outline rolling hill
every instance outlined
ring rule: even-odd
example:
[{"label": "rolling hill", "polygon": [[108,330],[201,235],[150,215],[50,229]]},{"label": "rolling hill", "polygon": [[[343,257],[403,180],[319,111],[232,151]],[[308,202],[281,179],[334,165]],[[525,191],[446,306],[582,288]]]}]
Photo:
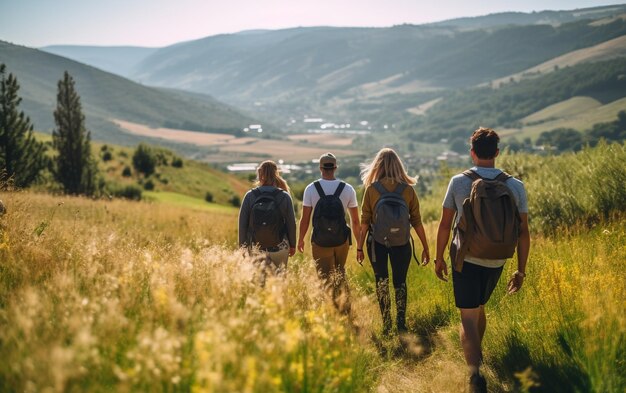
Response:
[{"label": "rolling hill", "polygon": [[57,82],[66,70],[73,76],[80,96],[88,127],[95,139],[118,142],[135,140],[135,138],[121,132],[111,119],[122,119],[157,127],[166,123],[182,125],[188,123],[201,126],[203,131],[217,131],[229,133],[237,133],[244,127],[254,122],[252,118],[242,114],[237,110],[210,97],[147,87],[110,73],[62,57],[37,50],[0,41],[0,63],[5,63],[9,72],[17,76],[20,87],[19,95],[23,98],[21,108],[33,121],[37,129],[45,131],[54,127],[52,114],[56,104]]},{"label": "rolling hill", "polygon": [[71,59],[86,64],[91,65],[102,70],[122,76],[128,76],[136,64],[154,52],[159,48],[153,48],[126,46],[102,47],[94,46],[62,45],[46,46],[38,49],[43,51]]}]

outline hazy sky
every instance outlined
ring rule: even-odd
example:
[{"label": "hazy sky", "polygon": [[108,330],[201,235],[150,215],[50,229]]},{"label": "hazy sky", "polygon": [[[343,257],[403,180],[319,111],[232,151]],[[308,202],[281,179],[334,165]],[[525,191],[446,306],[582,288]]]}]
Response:
[{"label": "hazy sky", "polygon": [[299,26],[388,26],[405,23],[419,24],[466,16],[475,16],[504,11],[530,11],[571,9],[622,3],[626,1],[562,0],[483,0],[479,1],[459,0],[218,0],[0,0],[0,40],[33,47],[57,44],[114,45],[162,46],[222,33],[230,33],[252,29],[275,29]]}]

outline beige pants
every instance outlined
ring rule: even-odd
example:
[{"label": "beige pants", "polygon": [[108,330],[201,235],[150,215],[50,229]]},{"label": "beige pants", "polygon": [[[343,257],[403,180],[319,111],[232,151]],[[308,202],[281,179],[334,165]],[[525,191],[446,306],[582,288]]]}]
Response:
[{"label": "beige pants", "polygon": [[324,283],[325,289],[330,293],[336,307],[342,312],[346,314],[350,312],[349,292],[345,275],[345,266],[349,250],[349,239],[344,244],[334,247],[321,247],[312,242],[312,253],[315,260],[318,275]]}]

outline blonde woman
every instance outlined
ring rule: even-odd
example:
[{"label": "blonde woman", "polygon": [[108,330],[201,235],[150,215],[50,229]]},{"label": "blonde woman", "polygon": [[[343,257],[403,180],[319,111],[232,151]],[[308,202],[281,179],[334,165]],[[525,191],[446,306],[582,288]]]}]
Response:
[{"label": "blonde woman", "polygon": [[362,168],[361,176],[365,189],[362,202],[361,229],[357,245],[357,260],[360,264],[364,259],[364,247],[367,237],[367,252],[376,278],[376,291],[383,322],[383,334],[389,334],[392,326],[390,305],[389,278],[388,266],[390,261],[395,291],[397,332],[402,333],[407,331],[406,322],[407,291],[406,278],[412,255],[410,228],[414,229],[423,247],[422,264],[427,264],[430,258],[428,245],[420,214],[418,197],[413,187],[417,182],[415,178],[409,176],[396,152],[388,148],[383,148],[376,155],[372,162]]},{"label": "blonde woman", "polygon": [[269,160],[261,163],[257,169],[256,187],[247,192],[243,200],[239,214],[239,246],[248,248],[257,247],[260,251],[265,253],[267,265],[273,269],[282,270],[286,268],[288,257],[293,256],[295,252],[296,242],[296,224],[292,199],[290,195],[290,190],[285,180],[281,177],[277,164]]}]

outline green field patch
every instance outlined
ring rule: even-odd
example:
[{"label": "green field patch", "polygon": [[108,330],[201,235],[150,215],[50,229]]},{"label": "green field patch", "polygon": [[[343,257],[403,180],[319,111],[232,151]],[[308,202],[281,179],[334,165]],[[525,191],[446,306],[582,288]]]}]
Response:
[{"label": "green field patch", "polygon": [[626,109],[626,98],[622,98],[605,105],[600,106],[583,111],[575,115],[569,116],[535,125],[514,129],[501,129],[500,135],[504,137],[514,137],[521,139],[528,137],[534,140],[543,132],[561,128],[569,128],[581,131],[585,131],[591,129],[595,124],[600,123],[615,121],[619,112]]},{"label": "green field patch", "polygon": [[526,125],[530,125],[552,120],[568,118],[575,116],[583,112],[595,109],[602,106],[602,103],[595,99],[590,97],[577,96],[549,106],[522,119],[521,122]]},{"label": "green field patch", "polygon": [[173,192],[159,191],[144,191],[143,196],[146,201],[169,204],[177,206],[208,211],[217,212],[231,213],[235,214],[239,209],[231,206],[209,203],[202,199],[193,197],[186,195]]}]

